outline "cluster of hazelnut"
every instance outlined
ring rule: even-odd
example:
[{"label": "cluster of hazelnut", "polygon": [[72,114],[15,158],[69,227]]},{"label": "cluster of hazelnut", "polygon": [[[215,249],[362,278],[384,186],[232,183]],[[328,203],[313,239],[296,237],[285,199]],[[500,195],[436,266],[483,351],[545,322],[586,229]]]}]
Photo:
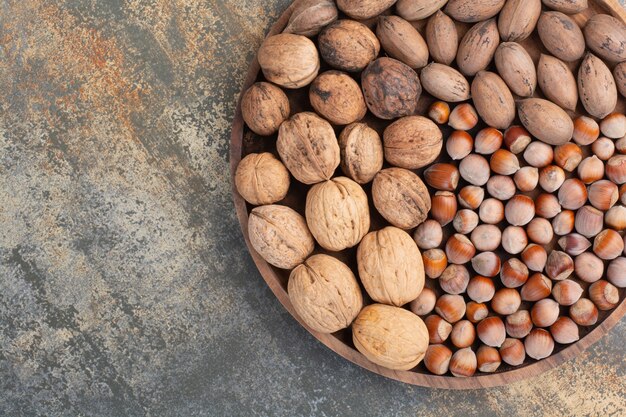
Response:
[{"label": "cluster of hazelnut", "polygon": [[[563,345],[579,341],[581,327],[596,325],[602,311],[617,307],[626,277],[626,116],[616,111],[619,92],[626,97],[626,25],[609,15],[593,15],[582,31],[569,15],[585,11],[587,0],[551,1],[530,0],[378,0],[299,0],[284,33],[268,37],[259,50],[258,61],[266,81],[257,82],[242,95],[241,112],[247,127],[259,136],[277,135],[275,152],[250,153],[240,161],[234,180],[239,194],[251,205],[247,232],[253,249],[271,265],[291,271],[287,287],[290,299],[300,319],[316,332],[333,333],[350,327],[355,348],[372,362],[391,369],[410,370],[423,361],[426,369],[436,375],[472,376],[476,372],[496,372],[503,363],[519,367],[528,357],[537,360],[551,356],[557,343]],[[292,178],[308,187],[304,215],[280,202],[288,195]],[[308,87],[310,110],[293,114],[286,90]],[[536,31],[547,52],[534,61],[521,43]],[[416,115],[420,98],[432,102],[425,116]],[[343,261],[356,246],[355,269]],[[385,223],[374,221],[370,201]],[[578,80],[571,72],[578,65]]]}]

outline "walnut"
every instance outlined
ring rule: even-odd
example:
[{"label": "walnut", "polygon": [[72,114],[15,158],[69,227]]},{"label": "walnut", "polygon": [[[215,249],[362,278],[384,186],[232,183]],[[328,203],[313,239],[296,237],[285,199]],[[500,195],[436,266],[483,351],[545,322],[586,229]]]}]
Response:
[{"label": "walnut", "polygon": [[386,128],[383,135],[384,151],[386,160],[393,165],[404,168],[411,169],[417,169],[425,166],[433,162],[439,155],[442,149],[443,143],[442,133],[438,126],[428,118],[420,116],[407,116],[396,121]]},{"label": "walnut", "polygon": [[381,171],[375,176],[372,187],[372,197],[374,205],[381,215],[391,224],[402,229],[411,229],[422,223],[426,219],[431,207],[431,200],[428,190],[420,178],[414,172],[401,168],[389,168]]},{"label": "walnut", "polygon": [[391,226],[369,233],[362,239],[357,251],[357,259],[359,276],[367,292],[374,301],[397,306],[402,306],[417,298],[424,287],[425,278],[424,267],[421,254],[415,242],[408,233],[400,229]]},{"label": "walnut", "polygon": [[337,8],[333,0],[299,0],[295,6],[287,26],[284,30],[285,33],[291,33],[311,37],[317,35],[323,27],[336,20],[338,16]]},{"label": "walnut", "polygon": [[282,124],[279,130],[277,145],[277,150],[284,164],[297,180],[305,184],[312,184],[330,179],[340,162],[340,149],[334,131],[330,123],[310,111],[296,114]]},{"label": "walnut", "polygon": [[414,368],[423,358],[428,347],[429,337],[427,327],[419,317],[410,311],[398,307],[379,304],[374,304],[364,307],[352,325],[353,341],[355,346],[367,359],[376,364],[393,370],[408,370]]},{"label": "walnut", "polygon": [[369,230],[370,222],[369,210],[367,197],[360,185],[345,177],[338,177],[313,186],[307,193],[305,215],[309,229],[319,244],[324,248],[331,251],[340,251],[357,245]]},{"label": "walnut", "polygon": [[359,313],[363,305],[363,299],[361,290],[353,273],[346,264],[330,256],[322,254],[318,254],[310,257],[302,264],[296,267],[290,274],[288,285],[288,293],[295,310],[303,321],[313,330],[324,333],[331,333],[348,327]]},{"label": "walnut", "polygon": [[335,68],[350,72],[357,72],[362,70],[377,57],[380,50],[380,44],[376,36],[368,27],[361,23],[350,20],[337,20],[322,30],[319,36],[319,50],[322,57],[328,64]]},{"label": "walnut", "polygon": [[287,194],[290,183],[289,173],[283,164],[270,153],[265,153],[256,154],[254,153],[248,155],[241,160],[237,168],[235,176],[235,184],[238,192],[249,203],[255,205],[265,205],[274,203],[283,199]]},{"label": "walnut", "polygon": [[285,88],[297,89],[305,86],[311,83],[318,74],[320,66],[319,56],[314,43],[306,37],[299,35],[284,33],[268,37],[261,46],[258,52],[258,61],[266,79]]},{"label": "walnut", "polygon": [[250,214],[248,222],[248,231],[250,242],[258,254],[270,264],[283,269],[291,269],[304,261],[313,251],[315,243],[303,217],[291,208],[278,205],[265,205],[253,209]]},{"label": "walnut", "polygon": [[287,95],[278,87],[272,84],[265,82],[257,82],[250,87],[243,95],[241,103],[241,109],[243,118],[248,127],[254,132],[263,136],[268,136],[277,132],[282,122],[288,118],[290,113],[290,107]]},{"label": "walnut", "polygon": [[311,104],[317,112],[332,123],[338,125],[346,125],[357,121],[363,118],[368,110],[359,84],[347,74],[337,71],[328,71],[319,75],[310,86],[309,95]]},{"label": "walnut", "polygon": [[337,0],[338,8],[347,15],[354,19],[365,20],[377,16],[395,4],[397,0]]},{"label": "walnut", "polygon": [[344,173],[358,183],[363,184],[370,182],[383,165],[383,147],[380,137],[376,131],[368,126],[364,123],[355,123],[344,128],[339,137],[339,144],[341,152],[341,167]]},{"label": "walnut", "polygon": [[361,75],[362,87],[367,105],[371,112],[376,116],[382,119],[392,119],[413,114],[415,112],[422,89],[417,73],[407,65],[395,59],[383,57],[376,60],[367,66]]}]

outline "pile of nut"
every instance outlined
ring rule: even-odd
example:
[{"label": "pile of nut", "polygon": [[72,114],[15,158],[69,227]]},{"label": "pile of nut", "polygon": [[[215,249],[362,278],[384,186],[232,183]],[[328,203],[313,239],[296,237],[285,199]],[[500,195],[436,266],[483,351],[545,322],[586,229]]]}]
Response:
[{"label": "pile of nut", "polygon": [[[476,372],[495,372],[503,362],[513,367],[550,356],[558,345],[572,344],[599,320],[600,311],[615,309],[626,286],[626,262],[623,233],[626,228],[626,116],[617,112],[618,92],[626,97],[626,25],[612,16],[596,13],[581,29],[570,15],[586,11],[586,0],[492,0],[300,0],[283,34],[267,37],[257,55],[265,81],[256,82],[242,97],[241,108],[244,120],[259,142],[276,140],[276,151],[245,155],[234,177],[239,194],[252,206],[247,230],[252,247],[272,266],[289,270],[288,292],[296,313],[313,331],[331,333],[350,328],[354,345],[369,361],[394,370],[410,370],[423,361],[426,369],[436,375],[472,376]],[[304,214],[282,204],[293,180],[308,186]],[[311,110],[292,114],[287,90],[307,88]],[[427,115],[418,115],[418,101],[428,107]],[[355,255],[354,270],[341,260]],[[533,58],[525,45],[534,45]],[[371,220],[381,215],[386,224]]]}]

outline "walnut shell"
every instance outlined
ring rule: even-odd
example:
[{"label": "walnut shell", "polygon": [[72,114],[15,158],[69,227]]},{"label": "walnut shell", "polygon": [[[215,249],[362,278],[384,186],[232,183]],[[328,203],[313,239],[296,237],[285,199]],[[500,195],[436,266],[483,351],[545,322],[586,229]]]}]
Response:
[{"label": "walnut shell", "polygon": [[478,71],[486,69],[492,60],[500,40],[496,20],[493,18],[476,24],[469,29],[460,42],[456,58],[459,69],[462,73],[468,76],[474,76]]},{"label": "walnut shell", "polygon": [[531,97],[534,93],[537,83],[537,76],[534,63],[526,50],[520,44],[513,42],[504,42],[499,45],[496,51],[494,58],[498,72],[512,92],[521,97]]},{"label": "walnut shell", "polygon": [[518,114],[521,122],[531,135],[548,144],[558,146],[570,141],[572,137],[574,128],[573,121],[566,112],[557,105],[547,100],[535,98],[529,98],[518,103]]},{"label": "walnut shell", "polygon": [[372,199],[377,210],[388,222],[397,227],[404,229],[411,229],[422,223],[426,219],[431,207],[431,200],[428,190],[420,178],[414,172],[401,168],[388,168],[382,170],[375,176],[372,187]]},{"label": "walnut shell", "polygon": [[395,4],[397,0],[337,0],[337,5],[340,10],[353,19],[365,20],[377,16]]},{"label": "walnut shell", "polygon": [[305,184],[312,184],[330,179],[340,162],[340,151],[334,131],[330,123],[310,111],[296,114],[282,124],[279,130],[277,145],[277,150],[286,167],[297,180]]},{"label": "walnut shell", "polygon": [[312,107],[321,115],[334,124],[339,125],[346,125],[357,121],[363,118],[368,110],[359,84],[347,74],[342,72],[333,70],[322,73],[317,77],[311,85],[309,92],[309,97]]},{"label": "walnut shell", "polygon": [[318,35],[322,28],[338,19],[338,10],[333,0],[299,0],[295,6],[286,28],[284,30],[285,33],[291,33],[311,37]]},{"label": "walnut shell", "polygon": [[421,20],[430,16],[442,8],[446,4],[448,0],[398,0],[396,6],[397,13],[403,18],[409,21]]},{"label": "walnut shell", "polygon": [[348,266],[333,257],[323,254],[318,254],[310,257],[302,264],[298,266],[291,272],[288,283],[288,293],[295,310],[303,321],[313,330],[324,333],[331,333],[348,327],[358,315],[363,305],[363,299],[361,290],[353,273]]},{"label": "walnut shell", "polygon": [[287,194],[290,183],[289,173],[284,165],[270,153],[265,152],[259,154],[253,153],[248,155],[241,160],[237,168],[235,176],[235,185],[240,195],[249,203],[255,205],[263,205],[275,203],[283,199]]},{"label": "walnut shell", "polygon": [[563,108],[574,112],[578,101],[578,89],[576,79],[567,64],[555,57],[549,55],[541,54],[537,67],[537,73],[538,83],[546,98]]},{"label": "walnut shell", "polygon": [[387,120],[409,115],[415,112],[422,89],[417,73],[407,65],[395,59],[383,57],[371,62],[361,75],[361,83],[367,105],[371,112],[379,118]]},{"label": "walnut shell", "polygon": [[578,90],[582,104],[589,114],[601,119],[614,111],[617,103],[617,88],[612,74],[610,70],[603,61],[591,53],[587,53],[579,68],[578,77]]},{"label": "walnut shell", "polygon": [[626,61],[626,24],[612,16],[605,14],[596,14],[589,19],[584,28],[584,36],[588,47],[600,57],[611,62],[619,62]]},{"label": "walnut shell", "polygon": [[626,97],[626,61],[615,66],[613,73],[617,88],[622,96]]},{"label": "walnut shell", "polygon": [[427,328],[423,321],[416,315],[402,308],[378,304],[373,304],[365,307],[357,317],[352,326],[353,342],[355,346],[367,359],[376,364],[393,370],[408,370],[414,368],[424,357],[428,347],[429,337]]},{"label": "walnut shell", "polygon": [[420,34],[411,23],[397,16],[379,16],[376,34],[380,41],[382,46],[388,55],[406,64],[412,68],[423,68],[428,62],[428,48],[425,41]]},{"label": "walnut shell", "polygon": [[473,0],[449,0],[444,11],[450,16],[457,21],[471,23],[479,22],[491,18],[500,12],[507,0],[483,0],[479,1]]},{"label": "walnut shell", "polygon": [[476,74],[471,86],[471,93],[476,110],[484,122],[489,126],[504,130],[512,124],[516,113],[515,102],[513,97],[505,82],[495,73],[487,71],[481,71]]},{"label": "walnut shell", "polygon": [[369,233],[362,240],[357,251],[357,260],[359,276],[367,292],[374,301],[399,307],[417,298],[424,287],[425,278],[424,267],[421,254],[416,244],[409,234],[400,229],[390,226],[380,230]]},{"label": "walnut shell", "polygon": [[459,41],[456,26],[453,20],[441,11],[437,11],[434,15],[430,17],[427,23],[425,34],[427,43],[432,59],[438,63],[449,65],[453,62],[457,54]]},{"label": "walnut shell", "polygon": [[442,133],[438,126],[428,118],[421,116],[407,116],[397,120],[386,128],[383,135],[384,148],[384,152],[386,160],[393,165],[404,168],[411,169],[417,169],[426,166],[435,160],[439,155],[442,149],[443,143]]},{"label": "walnut shell", "polygon": [[371,62],[375,60],[380,51],[380,45],[379,41],[375,35],[368,27],[361,23],[351,20],[337,20],[329,25],[321,31],[318,40],[320,53],[323,59],[331,66],[338,69],[349,72],[357,72],[362,70]]},{"label": "walnut shell", "polygon": [[313,186],[307,193],[305,214],[308,226],[318,243],[324,248],[331,251],[340,251],[357,245],[369,230],[370,224],[370,217],[367,196],[359,184],[346,177],[338,177]]},{"label": "walnut shell", "polygon": [[248,127],[254,132],[263,136],[268,136],[277,132],[281,124],[289,117],[290,111],[290,107],[287,95],[278,87],[272,84],[265,82],[257,82],[250,87],[243,95],[241,103],[241,109],[243,118]]},{"label": "walnut shell", "polygon": [[283,269],[291,269],[303,262],[313,251],[315,244],[312,236],[303,217],[291,208],[278,205],[267,205],[254,208],[249,215],[248,224],[248,232],[251,245],[260,256],[270,264]]},{"label": "walnut shell", "polygon": [[261,46],[258,52],[258,62],[266,79],[285,88],[295,89],[303,87],[309,84],[314,80],[318,73],[320,68],[320,62],[318,53],[314,43],[305,36],[284,33],[268,37]]},{"label": "walnut shell", "polygon": [[541,0],[508,0],[502,9],[498,18],[498,27],[500,35],[503,40],[508,42],[521,41],[529,37],[535,28],[541,13]]},{"label": "walnut shell", "polygon": [[448,102],[458,102],[470,99],[470,85],[464,76],[457,70],[447,65],[436,63],[431,63],[421,70],[420,77],[423,88],[430,94],[436,98]]},{"label": "walnut shell", "polygon": [[359,184],[369,183],[382,168],[383,164],[383,146],[380,137],[376,131],[363,123],[354,123],[344,128],[339,137],[339,143],[341,154],[341,167],[344,173]]},{"label": "walnut shell", "polygon": [[560,12],[554,11],[542,13],[537,24],[537,28],[540,39],[548,51],[558,58],[568,62],[577,60],[583,56],[585,49],[585,40],[582,32],[578,25],[568,16]]}]

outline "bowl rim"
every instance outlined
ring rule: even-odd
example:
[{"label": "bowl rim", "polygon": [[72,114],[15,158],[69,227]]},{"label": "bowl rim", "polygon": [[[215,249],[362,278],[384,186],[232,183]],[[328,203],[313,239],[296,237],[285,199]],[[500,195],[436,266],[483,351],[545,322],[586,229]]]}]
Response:
[{"label": "bowl rim", "polygon": [[[333,335],[316,332],[305,324],[295,311],[287,293],[282,286],[279,277],[269,264],[255,251],[250,242],[248,232],[248,212],[246,202],[238,192],[234,181],[236,169],[241,159],[244,129],[244,123],[241,111],[241,99],[243,94],[257,79],[260,67],[255,55],[249,68],[238,99],[230,136],[230,168],[233,199],[237,215],[248,250],[264,280],[286,310],[308,331],[325,346],[349,361],[377,374],[408,384],[426,387],[464,390],[494,387],[501,386],[539,375],[577,356],[608,333],[626,313],[626,298],[621,302],[600,324],[578,341],[564,348],[556,354],[522,367],[503,372],[462,378],[451,376],[441,376],[410,371],[397,371],[382,367],[368,360],[362,354]],[[280,33],[286,26],[296,3],[292,2],[271,27],[266,37]],[[595,0],[599,6],[612,12],[613,15],[621,20],[626,21],[626,10],[615,10],[608,0]]]}]

